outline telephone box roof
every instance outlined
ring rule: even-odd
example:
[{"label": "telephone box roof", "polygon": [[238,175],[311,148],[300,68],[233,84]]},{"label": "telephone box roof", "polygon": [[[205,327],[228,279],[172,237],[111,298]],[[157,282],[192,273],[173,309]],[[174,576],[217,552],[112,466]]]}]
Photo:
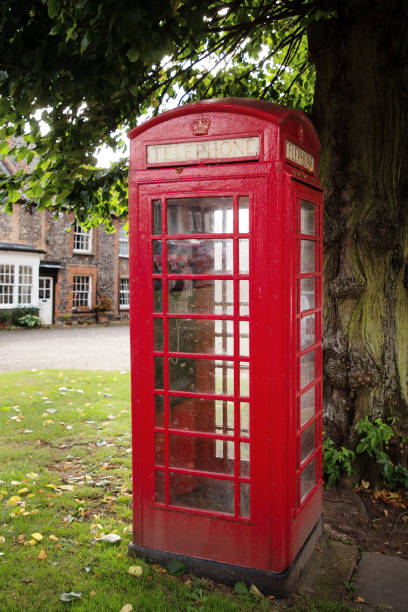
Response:
[{"label": "telephone box roof", "polygon": [[189,104],[164,112],[134,128],[128,133],[128,137],[132,139],[154,126],[177,117],[206,112],[211,112],[232,113],[252,116],[279,125],[290,119],[296,119],[302,122],[307,126],[307,130],[315,142],[317,150],[320,150],[319,140],[316,132],[310,120],[303,112],[285,107],[268,101],[246,98],[234,97],[236,98],[217,98],[205,100]]}]

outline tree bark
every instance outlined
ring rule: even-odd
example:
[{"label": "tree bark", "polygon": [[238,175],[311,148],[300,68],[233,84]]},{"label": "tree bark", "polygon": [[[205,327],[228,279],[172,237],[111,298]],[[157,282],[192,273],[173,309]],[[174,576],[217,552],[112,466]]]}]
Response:
[{"label": "tree bark", "polygon": [[336,18],[316,22],[309,30],[309,51],[316,68],[316,84],[313,119],[321,140],[322,152],[320,162],[321,178],[325,190],[324,370],[324,410],[325,430],[337,443],[353,446],[356,440],[355,424],[365,416],[386,418],[396,416],[399,430],[406,433],[408,429],[408,141],[408,15],[403,1],[385,0],[344,0],[336,5],[338,12]]}]

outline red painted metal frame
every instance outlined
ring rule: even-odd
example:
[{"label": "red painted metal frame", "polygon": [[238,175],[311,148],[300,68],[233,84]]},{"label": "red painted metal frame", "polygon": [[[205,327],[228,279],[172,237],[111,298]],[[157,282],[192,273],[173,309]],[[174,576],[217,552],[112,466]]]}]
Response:
[{"label": "red painted metal frame", "polygon": [[[162,115],[132,131],[131,165],[129,189],[130,207],[130,260],[133,461],[134,504],[134,543],[141,546],[241,566],[280,572],[290,565],[321,515],[321,377],[322,373],[321,338],[322,195],[317,178],[318,141],[310,122],[300,113],[265,103],[229,100],[189,105]],[[204,278],[196,274],[167,274],[167,240],[191,239],[191,233],[167,235],[165,198],[193,197],[233,196],[234,232],[218,234],[198,234],[199,239],[233,239],[233,274],[204,274],[205,279],[227,279],[233,282],[235,311],[230,315],[167,312],[167,280]],[[249,397],[240,397],[239,378],[235,374],[233,395],[170,390],[168,358],[181,356],[179,352],[169,351],[165,339],[163,350],[153,351],[153,319],[163,319],[164,337],[168,339],[168,321],[180,319],[234,321],[234,354],[182,353],[183,358],[218,360],[231,363],[237,373],[240,363],[250,363]],[[235,461],[233,474],[194,470],[194,475],[235,482],[234,512],[230,514],[170,505],[169,477],[165,478],[165,504],[154,501],[155,472],[190,475],[192,470],[168,465],[170,435],[235,442]],[[191,119],[204,114],[211,119],[211,132],[206,138],[240,137],[260,135],[260,161],[214,161],[174,167],[148,168],[145,156],[146,144],[195,140],[190,131]],[[297,289],[299,276],[297,243],[302,237],[297,231],[300,202],[303,198],[319,207],[319,235],[315,237],[318,272],[308,275],[316,278],[316,305],[307,314],[316,314],[316,344],[299,352],[299,325]],[[234,431],[230,433],[170,429],[168,398],[173,396],[234,401]],[[300,393],[298,388],[300,355],[316,349],[316,379],[304,388],[316,387],[316,414],[302,428],[298,428]],[[315,156],[315,173],[311,174],[285,159],[285,137]],[[316,483],[300,503],[298,490],[301,470],[316,460]],[[314,421],[316,450],[299,466],[300,436]],[[241,194],[250,197],[250,230],[248,234],[238,234],[238,198]],[[250,274],[238,274],[238,238],[249,238]],[[250,280],[250,316],[239,314],[239,280]],[[239,355],[239,321],[250,321],[250,357]],[[250,517],[240,516],[239,483],[251,483]],[[152,200],[162,200],[162,234],[152,235]],[[250,442],[250,476],[241,476],[239,456],[240,444]],[[162,273],[152,274],[152,240],[162,240]],[[240,435],[240,402],[250,402],[250,436]],[[154,389],[153,356],[163,359],[164,390]],[[163,311],[153,313],[153,279],[162,281]],[[156,426],[154,419],[154,395],[164,396],[164,426]],[[164,436],[164,465],[155,464],[154,433]]]}]

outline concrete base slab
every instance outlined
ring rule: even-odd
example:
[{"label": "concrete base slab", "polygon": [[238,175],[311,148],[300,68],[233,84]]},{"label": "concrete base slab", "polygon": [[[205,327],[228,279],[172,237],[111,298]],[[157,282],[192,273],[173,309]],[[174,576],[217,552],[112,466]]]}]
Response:
[{"label": "concrete base slab", "polygon": [[315,550],[305,573],[302,578],[302,584],[300,592],[314,599],[318,599],[334,601],[340,601],[347,593],[347,584],[350,580],[356,564],[358,556],[358,552],[357,547],[353,544],[348,544],[338,541],[334,541],[329,538],[326,532],[321,541],[319,549]]},{"label": "concrete base slab", "polygon": [[359,565],[355,583],[356,588],[354,598],[363,598],[368,605],[375,606],[375,609],[382,610],[386,609],[395,612],[408,612],[408,559],[372,553],[364,553]]}]

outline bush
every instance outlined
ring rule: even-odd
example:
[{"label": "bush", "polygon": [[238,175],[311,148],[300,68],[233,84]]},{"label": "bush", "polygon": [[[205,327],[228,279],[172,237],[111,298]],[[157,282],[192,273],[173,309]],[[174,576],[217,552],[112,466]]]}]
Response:
[{"label": "bush", "polygon": [[[19,307],[19,308],[0,310],[0,325],[4,325],[23,326],[32,326],[40,324],[39,313],[39,308],[33,307]],[[37,320],[39,322],[32,323]]]},{"label": "bush", "polygon": [[19,308],[15,308],[10,311],[11,313],[10,320],[10,324],[18,326],[22,325],[20,319],[28,315],[39,317],[39,309],[34,307],[21,307]]}]

